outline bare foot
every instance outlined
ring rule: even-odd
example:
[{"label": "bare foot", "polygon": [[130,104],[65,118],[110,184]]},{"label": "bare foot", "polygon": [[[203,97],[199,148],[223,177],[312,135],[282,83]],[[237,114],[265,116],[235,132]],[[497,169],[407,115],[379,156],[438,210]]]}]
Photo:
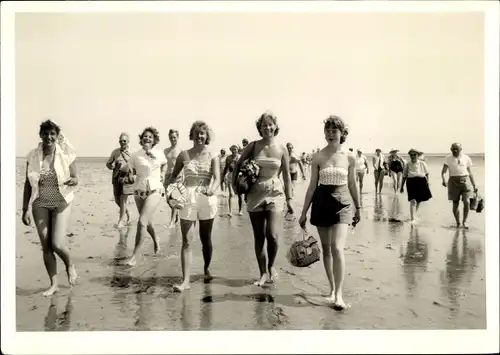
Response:
[{"label": "bare foot", "polygon": [[227,218],[232,218],[232,214],[230,213],[228,213],[227,216]]},{"label": "bare foot", "polygon": [[125,265],[130,266],[132,267],[136,265],[137,263],[135,256],[133,256],[127,260],[124,264]]},{"label": "bare foot", "polygon": [[253,285],[259,286],[263,286],[268,280],[268,276],[266,272],[265,274],[263,274],[259,280],[254,282]]},{"label": "bare foot", "polygon": [[342,297],[343,296],[337,295],[335,298],[333,306],[334,310],[339,311],[343,311],[351,307],[350,306],[350,305],[345,303]]},{"label": "bare foot", "polygon": [[272,266],[269,270],[270,277],[268,281],[269,283],[273,283],[277,281],[279,279],[279,275],[275,268],[273,267]]},{"label": "bare foot", "polygon": [[189,290],[190,288],[190,283],[188,282],[184,282],[181,284],[177,284],[173,285],[173,287],[174,291],[179,292],[183,292],[185,290]]},{"label": "bare foot", "polygon": [[210,271],[210,270],[206,269],[208,270],[205,270],[204,281],[204,283],[210,283],[213,279],[213,277]]},{"label": "bare foot", "polygon": [[331,294],[325,295],[325,300],[330,303],[334,304],[335,302],[335,293],[336,292],[332,291],[329,293]]},{"label": "bare foot", "polygon": [[76,284],[76,281],[78,277],[76,270],[74,265],[72,264],[66,271],[68,276],[68,280],[69,284],[73,286],[74,285]]},{"label": "bare foot", "polygon": [[244,214],[241,212],[242,211],[238,212],[238,216],[242,216]]},{"label": "bare foot", "polygon": [[157,239],[155,239],[154,241],[153,239],[154,247],[154,254],[157,254],[155,255],[159,254],[160,250],[160,248],[159,243]]},{"label": "bare foot", "polygon": [[56,285],[52,285],[51,287],[42,293],[43,296],[48,297],[52,296],[55,293],[59,291],[58,286]]},{"label": "bare foot", "polygon": [[127,224],[128,223],[122,220],[120,220],[116,226],[117,229],[121,229],[125,227]]},{"label": "bare foot", "polygon": [[466,223],[466,221],[465,223],[464,221],[462,225],[464,229],[469,229],[469,227]]}]

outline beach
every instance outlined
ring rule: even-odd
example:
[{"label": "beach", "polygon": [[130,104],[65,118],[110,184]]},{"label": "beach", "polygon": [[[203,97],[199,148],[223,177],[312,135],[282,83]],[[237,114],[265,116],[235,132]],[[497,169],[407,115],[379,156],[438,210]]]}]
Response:
[{"label": "beach", "polygon": [[[406,193],[395,195],[391,187],[385,187],[381,196],[375,196],[372,170],[365,178],[362,219],[355,229],[350,228],[345,251],[347,268],[344,286],[344,299],[352,306],[346,312],[336,312],[321,297],[328,291],[328,284],[321,260],[307,268],[297,268],[290,265],[285,256],[290,244],[302,237],[298,222],[284,220],[276,266],[280,274],[276,284],[263,287],[251,285],[259,275],[253,249],[253,236],[248,214],[244,211],[243,216],[221,217],[227,210],[227,199],[221,198],[212,236],[214,250],[211,269],[215,279],[209,284],[203,284],[203,260],[199,238],[195,238],[193,254],[193,273],[191,289],[182,293],[174,293],[171,286],[181,280],[180,248],[181,238],[179,227],[167,229],[171,211],[164,201],[154,215],[155,227],[160,238],[161,254],[154,257],[151,239],[146,238],[137,267],[129,268],[119,265],[119,260],[131,254],[135,239],[137,215],[135,204],[127,204],[133,213],[130,227],[120,231],[113,226],[117,223],[118,210],[113,201],[110,171],[105,168],[105,158],[78,159],[79,185],[73,205],[67,240],[79,276],[78,285],[69,289],[62,261],[58,259],[60,292],[50,298],[43,297],[40,292],[48,287],[49,281],[43,263],[40,243],[34,226],[26,227],[21,222],[22,197],[25,172],[25,159],[17,159],[16,282],[16,331],[224,330],[419,329],[486,329],[484,238],[485,233],[484,213],[469,212],[469,230],[456,229],[446,191],[441,185],[440,173],[444,157],[427,156],[433,198],[421,206],[419,223],[413,228],[408,222],[409,206]],[[484,158],[473,157],[473,170],[479,190],[484,193]],[[301,212],[307,181],[296,184],[293,204],[297,218]],[[319,240],[316,229],[308,224],[308,233]],[[238,204],[234,198],[233,213]],[[393,217],[403,222],[392,222]]]}]

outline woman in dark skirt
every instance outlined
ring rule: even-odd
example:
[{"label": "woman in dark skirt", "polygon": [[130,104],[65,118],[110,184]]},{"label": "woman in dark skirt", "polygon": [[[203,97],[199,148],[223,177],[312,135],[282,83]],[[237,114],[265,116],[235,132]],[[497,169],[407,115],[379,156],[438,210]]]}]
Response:
[{"label": "woman in dark skirt", "polygon": [[[345,123],[338,116],[330,116],[324,123],[324,132],[328,145],[315,155],[311,165],[311,175],[310,184],[306,194],[303,208],[299,221],[300,225],[305,229],[308,209],[312,203],[310,223],[316,227],[321,240],[324,266],[330,286],[330,291],[328,298],[335,310],[343,310],[349,306],[344,302],[342,292],[345,270],[344,249],[348,232],[348,226],[351,221],[360,222],[360,201],[355,179],[356,171],[356,159],[353,153],[342,147],[346,137]],[[354,203],[354,208],[351,207],[351,197]]]},{"label": "woman in dark skirt", "polygon": [[405,166],[403,174],[403,179],[400,191],[403,194],[405,181],[407,187],[408,201],[410,201],[410,214],[411,218],[410,223],[415,224],[417,221],[417,215],[420,204],[422,202],[428,201],[432,196],[429,187],[428,179],[429,175],[426,163],[418,158],[419,152],[413,149],[411,149],[408,153],[410,157],[410,162]]}]

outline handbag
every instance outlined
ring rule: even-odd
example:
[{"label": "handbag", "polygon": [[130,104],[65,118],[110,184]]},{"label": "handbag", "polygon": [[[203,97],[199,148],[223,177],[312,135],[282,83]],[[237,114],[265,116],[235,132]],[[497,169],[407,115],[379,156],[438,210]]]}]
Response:
[{"label": "handbag", "polygon": [[311,265],[320,260],[320,256],[321,252],[318,245],[318,241],[312,236],[310,236],[306,239],[307,230],[303,229],[301,234],[303,239],[299,241],[294,242],[291,246],[287,254],[287,258],[292,265],[296,267],[306,267]]},{"label": "handbag", "polygon": [[[119,172],[118,181],[123,187],[123,194],[127,195],[132,194],[133,194],[134,190],[133,185],[135,181],[135,176],[133,171],[129,169],[126,173],[121,171]],[[128,161],[123,153],[123,152],[120,153],[125,163],[128,163]]]},{"label": "handbag", "polygon": [[187,190],[183,183],[178,181],[167,186],[165,193],[167,200],[168,205],[173,209],[182,209],[187,201]]},{"label": "handbag", "polygon": [[253,158],[255,151],[255,143],[254,141],[250,157],[245,160],[241,165],[239,173],[237,177],[235,186],[237,194],[248,194],[252,187],[255,183],[259,175],[260,168],[257,164]]}]

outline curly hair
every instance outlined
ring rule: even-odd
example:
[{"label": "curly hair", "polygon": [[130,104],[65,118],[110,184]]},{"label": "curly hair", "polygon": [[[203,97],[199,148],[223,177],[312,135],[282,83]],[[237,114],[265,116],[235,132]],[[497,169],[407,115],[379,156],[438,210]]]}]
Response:
[{"label": "curly hair", "polygon": [[153,147],[159,143],[160,141],[159,131],[153,127],[149,126],[150,127],[146,127],[139,136],[139,144],[142,145],[142,141],[143,137],[146,132],[150,132],[153,136],[154,140],[152,145]]},{"label": "curly hair", "polygon": [[256,127],[260,136],[262,137],[261,127],[264,120],[266,119],[270,119],[276,127],[274,132],[274,136],[277,136],[280,130],[277,121],[277,117],[271,113],[269,112],[265,112],[260,116],[256,122]]},{"label": "curly hair", "polygon": [[212,140],[214,135],[213,132],[206,122],[202,121],[195,121],[192,125],[190,129],[189,135],[189,139],[193,141],[194,139],[193,134],[194,136],[194,131],[198,129],[202,129],[205,130],[206,134],[206,139],[204,144],[209,145]]},{"label": "curly hair", "polygon": [[58,136],[61,130],[60,126],[56,124],[56,123],[49,119],[40,124],[39,135],[40,136],[42,136],[43,133],[48,131],[53,130],[55,131]]},{"label": "curly hair", "polygon": [[341,144],[345,143],[348,133],[349,135],[348,129],[346,125],[342,119],[338,116],[334,115],[330,115],[327,119],[324,120],[324,129],[336,129],[340,130],[341,134],[340,141]]},{"label": "curly hair", "polygon": [[233,144],[233,145],[230,146],[229,150],[232,151],[234,149],[236,149],[238,152],[239,148],[238,146]]}]

